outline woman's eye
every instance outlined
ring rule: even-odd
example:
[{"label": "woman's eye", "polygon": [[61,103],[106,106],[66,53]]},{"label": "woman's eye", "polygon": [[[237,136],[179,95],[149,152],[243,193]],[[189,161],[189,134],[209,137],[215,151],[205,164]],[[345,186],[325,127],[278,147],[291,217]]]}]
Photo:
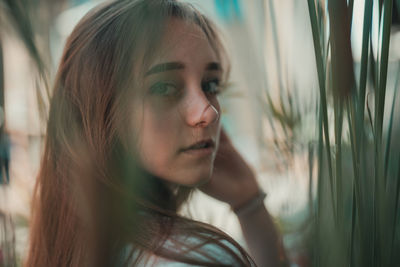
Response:
[{"label": "woman's eye", "polygon": [[175,84],[165,82],[161,82],[154,85],[150,88],[150,93],[156,95],[167,96],[171,96],[177,94],[178,90]]},{"label": "woman's eye", "polygon": [[212,80],[205,82],[202,83],[202,88],[205,93],[211,95],[215,95],[219,93],[220,92],[220,88],[219,83],[220,83],[218,79],[214,79],[216,80]]}]

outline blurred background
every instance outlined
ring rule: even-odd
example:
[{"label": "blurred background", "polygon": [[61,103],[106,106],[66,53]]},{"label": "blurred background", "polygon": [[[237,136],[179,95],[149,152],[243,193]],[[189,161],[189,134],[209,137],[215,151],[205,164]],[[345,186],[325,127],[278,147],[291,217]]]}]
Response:
[{"label": "blurred background", "polygon": [[[320,139],[320,88],[309,6],[311,2],[317,7],[320,34],[324,32],[326,36],[320,36],[322,44],[329,44],[328,1],[252,0],[184,0],[191,3],[214,21],[222,31],[223,38],[232,62],[231,86],[221,97],[223,112],[223,124],[236,146],[255,170],[260,184],[267,193],[266,204],[282,233],[285,247],[292,266],[312,266],[308,242],[312,226],[319,174],[316,148]],[[41,115],[46,112],[49,91],[66,39],[80,18],[102,0],[0,0],[0,49],[1,101],[0,119],[2,130],[1,148],[0,211],[0,263],[12,254],[20,263],[26,253],[30,210],[30,199],[39,164],[44,137],[45,121]],[[241,244],[245,245],[237,219],[228,206],[197,192],[190,203],[183,208],[182,213],[221,228],[232,236]],[[394,93],[400,88],[398,83],[400,55],[399,1],[389,1],[393,7],[388,56],[385,114],[391,114],[393,100],[394,114],[400,114],[398,96]],[[361,67],[365,5],[365,0],[344,1],[352,7],[350,28],[354,73],[357,81]],[[381,52],[381,32],[383,18],[380,14],[381,1],[371,1],[375,3],[372,8],[370,36],[371,52],[376,50],[375,57]],[[334,121],[334,108],[328,106],[327,119]],[[343,125],[344,140],[349,140],[348,125]],[[4,248],[16,245],[14,250]],[[336,133],[328,132],[332,139]],[[324,62],[330,62],[329,54]],[[391,136],[398,136],[399,130]]]}]

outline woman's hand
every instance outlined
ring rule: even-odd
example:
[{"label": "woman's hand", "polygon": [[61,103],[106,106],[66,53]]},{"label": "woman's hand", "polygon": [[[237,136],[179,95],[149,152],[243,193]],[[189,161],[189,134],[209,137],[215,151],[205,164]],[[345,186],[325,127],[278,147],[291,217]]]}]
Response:
[{"label": "woman's hand", "polygon": [[[253,172],[249,166],[234,147],[223,129],[221,132],[220,142],[215,161],[214,171],[210,181],[201,187],[201,190],[207,194],[217,199],[227,203],[234,209],[241,206],[246,203],[259,193],[259,188]],[[280,238],[272,219],[264,205],[245,216],[238,217],[243,233],[251,253],[258,266],[279,266],[279,249]]]},{"label": "woman's hand", "polygon": [[233,208],[237,208],[244,204],[258,194],[259,188],[253,172],[250,167],[236,149],[234,148],[232,143],[223,128],[221,131],[219,147],[217,153],[214,164],[214,169],[213,174],[209,182],[199,188],[203,191],[203,192],[221,201],[228,203]]}]

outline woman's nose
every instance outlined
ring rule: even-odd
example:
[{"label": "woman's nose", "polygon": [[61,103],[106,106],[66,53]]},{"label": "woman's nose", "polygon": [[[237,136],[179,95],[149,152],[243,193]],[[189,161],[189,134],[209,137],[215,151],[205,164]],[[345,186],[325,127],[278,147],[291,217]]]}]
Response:
[{"label": "woman's nose", "polygon": [[188,125],[192,127],[205,127],[218,121],[219,119],[219,108],[218,103],[213,105],[206,96],[205,96],[203,92],[201,94],[191,98],[186,105],[185,120]]}]

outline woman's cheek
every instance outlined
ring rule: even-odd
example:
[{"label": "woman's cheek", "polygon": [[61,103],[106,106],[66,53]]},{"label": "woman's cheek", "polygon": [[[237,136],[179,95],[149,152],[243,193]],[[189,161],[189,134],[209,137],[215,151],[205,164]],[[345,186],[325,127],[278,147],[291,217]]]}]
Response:
[{"label": "woman's cheek", "polygon": [[149,172],[154,172],[154,174],[161,175],[163,170],[168,168],[174,165],[172,161],[179,148],[179,144],[177,140],[179,132],[177,131],[179,127],[176,124],[175,114],[169,112],[151,109],[144,109],[144,113],[142,127],[140,135],[140,145],[139,149],[142,156],[143,163]]}]

